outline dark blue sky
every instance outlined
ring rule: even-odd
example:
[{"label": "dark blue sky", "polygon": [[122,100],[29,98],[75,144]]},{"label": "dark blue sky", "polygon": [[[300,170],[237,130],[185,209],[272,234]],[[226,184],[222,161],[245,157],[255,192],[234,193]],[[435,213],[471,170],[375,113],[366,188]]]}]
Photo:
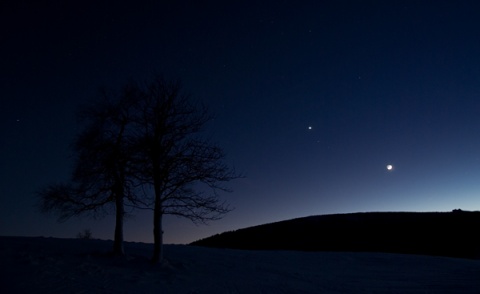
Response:
[{"label": "dark blue sky", "polygon": [[[247,176],[232,183],[234,192],[223,197],[236,208],[221,221],[198,227],[175,217],[166,219],[165,238],[167,243],[184,243],[224,231],[269,222],[311,215],[365,211],[448,211],[453,209],[480,210],[480,6],[476,1],[179,1],[167,4],[162,1],[130,1],[78,2],[77,6],[59,1],[9,1],[0,3],[0,124],[0,235],[33,235],[73,237],[83,228],[91,228],[95,237],[113,238],[113,217],[96,222],[86,219],[57,224],[54,217],[40,214],[35,207],[35,191],[49,183],[68,180],[71,164],[69,145],[78,131],[75,113],[79,106],[97,97],[99,86],[117,90],[130,79],[144,80],[156,73],[182,80],[186,91],[209,105],[216,118],[204,131],[228,153],[227,161]],[[152,242],[152,214],[140,211],[125,224],[126,240]],[[394,165],[393,171],[387,171],[386,164]]]}]

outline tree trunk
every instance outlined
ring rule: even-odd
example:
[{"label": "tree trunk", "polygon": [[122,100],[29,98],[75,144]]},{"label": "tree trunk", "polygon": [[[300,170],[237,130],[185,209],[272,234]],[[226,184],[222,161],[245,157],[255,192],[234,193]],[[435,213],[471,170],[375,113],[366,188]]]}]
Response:
[{"label": "tree trunk", "polygon": [[123,229],[124,207],[124,202],[123,193],[121,194],[117,194],[115,202],[116,206],[116,219],[115,230],[113,250],[113,254],[116,256],[123,256],[124,254],[123,237]]},{"label": "tree trunk", "polygon": [[152,263],[161,263],[163,260],[163,242],[162,213],[162,208],[161,201],[157,198],[155,202],[154,215],[154,222],[153,226],[154,226],[153,230],[154,238],[154,250],[152,259]]},{"label": "tree trunk", "polygon": [[159,160],[153,155],[153,180],[155,197],[154,210],[153,224],[154,246],[154,250],[152,259],[152,263],[157,264],[163,262],[163,231],[162,224],[163,210],[162,195],[161,191],[162,191],[161,185],[162,181],[161,173],[159,168],[160,164]]}]

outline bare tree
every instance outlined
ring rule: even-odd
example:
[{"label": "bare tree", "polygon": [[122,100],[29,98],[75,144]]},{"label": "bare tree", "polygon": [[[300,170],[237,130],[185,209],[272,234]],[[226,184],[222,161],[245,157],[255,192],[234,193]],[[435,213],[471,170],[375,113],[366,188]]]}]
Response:
[{"label": "bare tree", "polygon": [[123,240],[123,224],[125,212],[125,198],[134,204],[137,199],[134,193],[134,178],[131,172],[130,145],[129,128],[132,121],[129,110],[131,106],[132,89],[125,88],[122,98],[112,101],[105,92],[102,100],[85,109],[81,114],[81,119],[87,122],[85,129],[79,135],[73,145],[75,156],[74,169],[70,181],[65,184],[55,184],[48,186],[39,192],[41,203],[41,210],[45,212],[53,211],[58,213],[60,222],[74,216],[90,214],[96,217],[106,215],[108,205],[114,205],[116,217],[113,252],[117,255],[124,255]]},{"label": "bare tree", "polygon": [[[115,204],[116,220],[114,250],[115,254],[123,254],[123,220],[125,212],[124,205],[153,209],[154,250],[152,260],[156,263],[162,261],[163,234],[162,225],[163,216],[168,214],[186,218],[196,223],[203,223],[219,219],[231,209],[219,199],[218,191],[229,191],[223,184],[239,176],[223,162],[224,156],[223,150],[200,137],[201,130],[211,118],[205,107],[193,104],[186,95],[182,95],[180,83],[158,78],[143,86],[131,82],[114,100],[105,99],[89,108],[82,116],[90,123],[78,137],[74,145],[76,156],[75,166],[70,183],[49,186],[40,192],[43,211],[58,211],[60,221],[75,215],[90,213],[95,215],[104,214],[107,204]],[[135,193],[141,185],[143,191],[153,190],[153,197],[146,193]],[[154,202],[147,203],[152,197]]]},{"label": "bare tree", "polygon": [[196,106],[190,101],[188,96],[181,93],[181,86],[179,82],[166,81],[162,78],[158,78],[143,87],[138,86],[136,110],[137,115],[136,122],[137,153],[138,173],[144,183],[152,186],[154,193],[154,217],[153,221],[154,249],[152,260],[155,264],[163,260],[162,250],[163,242],[162,220],[164,215],[171,214],[189,219],[196,223],[204,223],[208,221],[219,219],[231,209],[218,198],[218,191],[229,191],[222,184],[238,177],[223,161],[224,155],[221,149],[200,137],[200,132],[204,126],[211,118],[205,107]]}]

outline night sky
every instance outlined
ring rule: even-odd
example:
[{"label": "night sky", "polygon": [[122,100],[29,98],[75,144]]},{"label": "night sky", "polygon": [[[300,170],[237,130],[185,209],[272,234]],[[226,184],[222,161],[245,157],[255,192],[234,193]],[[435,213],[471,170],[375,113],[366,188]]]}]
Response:
[{"label": "night sky", "polygon": [[[223,219],[206,226],[196,226],[185,220],[166,216],[165,243],[186,243],[221,232],[264,223],[312,215],[372,211],[421,211],[480,210],[480,4],[476,1],[170,1],[91,1],[76,1],[76,6],[65,1],[21,1],[7,0],[0,3],[0,235],[72,237],[85,228],[91,228],[94,237],[113,240],[114,216],[94,222],[90,219],[73,219],[58,225],[55,216],[38,213],[35,192],[48,184],[68,180],[72,164],[70,144],[80,130],[75,114],[79,106],[98,98],[98,88],[119,89],[131,79],[143,81],[159,73],[168,78],[181,79],[186,92],[207,104],[216,117],[204,130],[204,135],[222,147],[227,154],[226,162],[247,177],[230,183],[233,192],[221,196],[236,209]],[[125,223],[125,239],[131,241],[153,242],[152,212],[140,210]]]}]

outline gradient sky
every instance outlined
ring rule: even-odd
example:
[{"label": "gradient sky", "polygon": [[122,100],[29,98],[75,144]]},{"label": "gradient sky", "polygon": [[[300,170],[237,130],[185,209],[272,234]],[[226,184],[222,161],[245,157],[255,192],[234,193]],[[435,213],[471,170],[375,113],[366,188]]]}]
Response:
[{"label": "gradient sky", "polygon": [[[53,217],[37,212],[35,192],[48,184],[67,180],[72,166],[70,144],[79,130],[75,116],[78,106],[97,97],[99,86],[117,90],[130,79],[144,80],[156,73],[182,79],[185,90],[208,105],[217,118],[205,128],[205,133],[228,153],[227,162],[247,176],[230,184],[234,192],[222,196],[236,209],[223,219],[206,226],[196,226],[185,220],[167,216],[165,222],[165,242],[184,243],[225,231],[270,222],[312,215],[372,211],[449,211],[453,209],[480,210],[480,17],[480,4],[476,1],[171,1],[103,1],[79,1],[77,6],[59,1],[21,1],[7,0],[0,3],[0,235],[75,237],[81,229],[90,228],[96,238],[113,239],[114,220],[112,216],[95,222],[89,219],[72,219],[59,225]],[[152,242],[152,213],[139,212],[125,223],[125,240]],[[393,171],[386,170],[387,164],[393,164]]]}]

